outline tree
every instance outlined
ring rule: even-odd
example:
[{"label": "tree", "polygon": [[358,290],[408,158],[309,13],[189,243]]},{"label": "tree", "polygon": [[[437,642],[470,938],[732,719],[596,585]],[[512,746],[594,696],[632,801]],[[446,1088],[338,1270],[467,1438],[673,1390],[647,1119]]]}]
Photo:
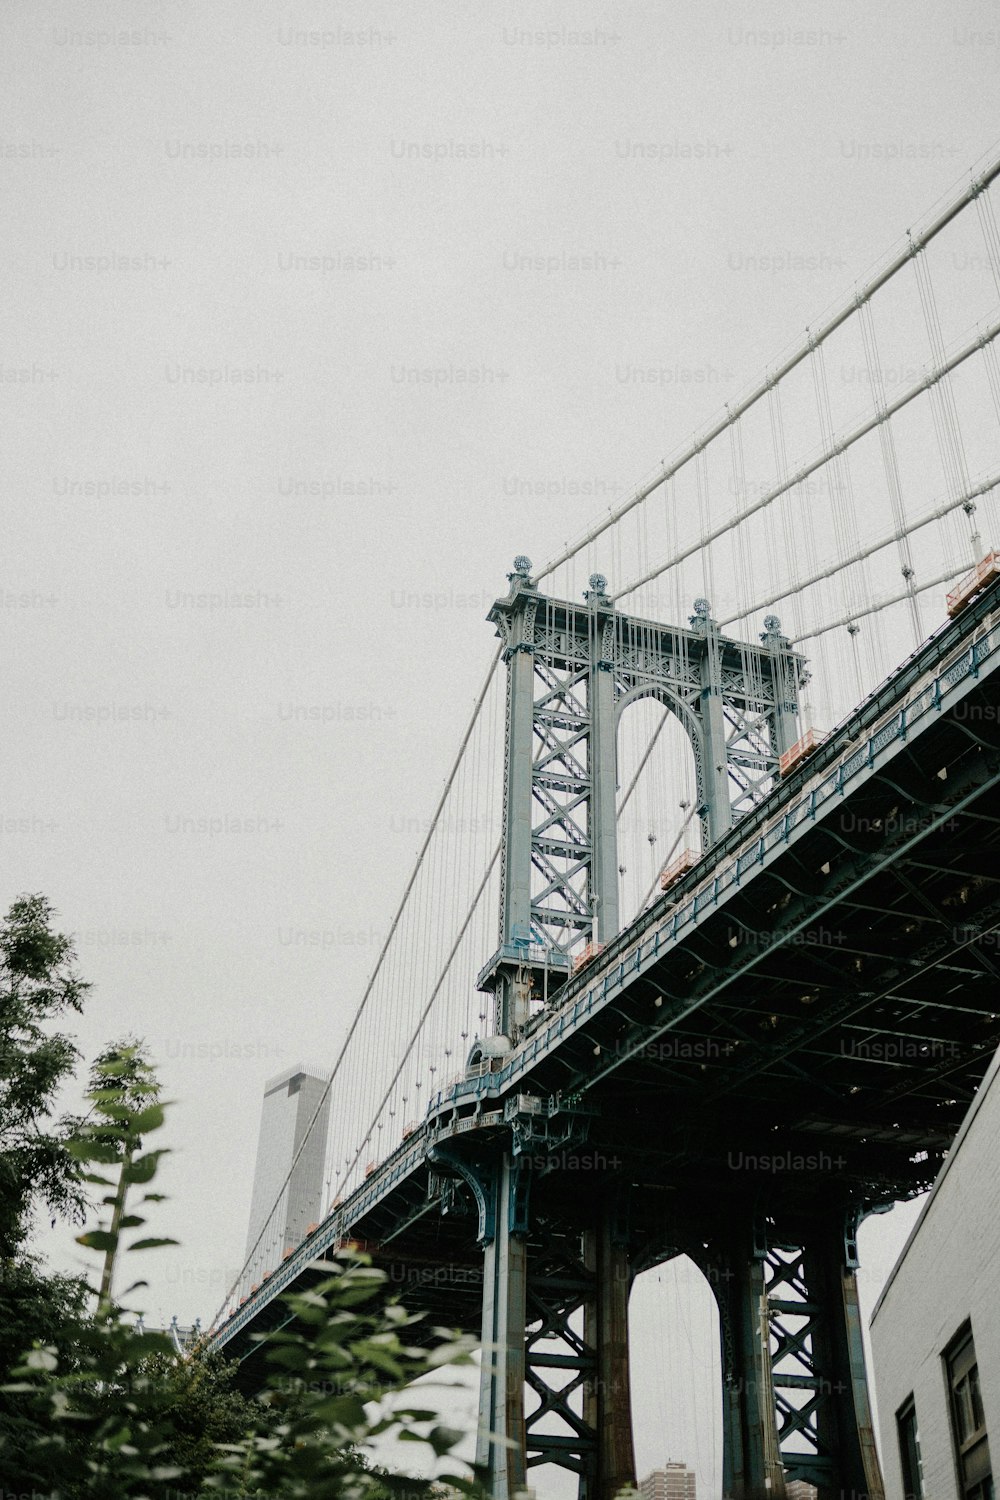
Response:
[{"label": "tree", "polygon": [[[70,1038],[52,1032],[52,1023],[70,1010],[80,1011],[88,986],[73,973],[74,950],[70,939],[53,931],[53,909],[43,896],[19,897],[0,930],[0,1462],[4,1491],[83,1497],[102,1493],[88,1465],[88,1449],[102,1414],[86,1408],[74,1422],[53,1421],[54,1410],[71,1404],[70,1391],[90,1389],[91,1407],[101,1408],[121,1398],[146,1406],[146,1426],[159,1410],[163,1437],[185,1456],[181,1470],[201,1479],[215,1457],[215,1443],[239,1440],[253,1423],[251,1405],[236,1390],[223,1360],[180,1361],[171,1341],[160,1335],[137,1336],[112,1308],[113,1249],[106,1251],[99,1297],[103,1326],[92,1315],[94,1292],[85,1279],[51,1275],[24,1248],[39,1191],[50,1210],[80,1221],[85,1214],[87,1185],[112,1186],[111,1241],[142,1221],[127,1214],[126,1194],[134,1183],[152,1178],[158,1155],[140,1160],[142,1132],[160,1124],[157,1079],[140,1045],[130,1038],[106,1048],[94,1062],[90,1080],[90,1111],[85,1120],[66,1118],[52,1125],[55,1092],[80,1058]],[[111,1181],[100,1179],[93,1167],[98,1158],[118,1171]],[[109,1429],[121,1433],[119,1418],[103,1413]]]},{"label": "tree", "polygon": [[[35,1343],[57,1347],[65,1355],[76,1321],[83,1312],[88,1289],[81,1278],[48,1275],[25,1247],[34,1208],[43,1201],[51,1212],[81,1220],[86,1200],[79,1167],[68,1148],[77,1125],[71,1118],[52,1123],[52,1111],[58,1089],[80,1057],[70,1038],[52,1028],[67,1012],[80,1011],[88,986],[73,973],[74,949],[70,939],[53,931],[53,908],[42,895],[19,896],[0,928],[0,1383],[6,1381],[22,1351]],[[25,1488],[20,1460],[33,1440],[34,1425],[23,1398],[14,1393],[0,1401],[0,1443],[6,1456],[0,1470],[9,1489]]]},{"label": "tree", "polygon": [[[283,1298],[295,1321],[262,1337],[273,1376],[261,1399],[272,1416],[219,1460],[219,1477],[208,1480],[206,1493],[225,1488],[225,1476],[238,1476],[254,1495],[302,1500],[381,1500],[385,1497],[432,1497],[442,1481],[475,1496],[481,1493],[477,1485],[453,1473],[431,1482],[374,1470],[357,1460],[374,1437],[389,1433],[397,1440],[427,1445],[439,1459],[449,1454],[463,1434],[442,1424],[434,1407],[412,1405],[406,1388],[417,1378],[446,1365],[467,1363],[475,1342],[444,1329],[425,1330],[422,1317],[386,1298],[386,1277],[361,1254],[339,1256],[328,1279],[306,1291]],[[418,1393],[426,1401],[428,1385]]]},{"label": "tree", "polygon": [[[70,1154],[89,1165],[95,1162],[119,1166],[117,1182],[90,1171],[82,1175],[87,1183],[115,1188],[102,1202],[112,1210],[109,1226],[79,1237],[80,1243],[106,1252],[98,1295],[98,1316],[110,1316],[113,1272],[122,1230],[145,1223],[142,1217],[124,1214],[129,1187],[150,1180],[160,1153],[137,1164],[135,1153],[141,1149],[143,1133],[161,1126],[164,1114],[160,1099],[160,1087],[152,1064],[139,1041],[128,1038],[105,1049],[92,1065],[88,1096],[92,1103],[91,1115],[68,1147]],[[130,1248],[147,1248],[175,1241],[159,1239],[143,1241]],[[148,1195],[143,1201],[159,1201],[159,1195]]]},{"label": "tree", "polygon": [[92,1295],[85,1282],[78,1278],[47,1275],[33,1258],[22,1255],[5,1262],[0,1282],[0,1470],[4,1483],[2,1492],[31,1494],[37,1474],[34,1456],[38,1435],[38,1418],[34,1401],[22,1393],[2,1391],[29,1347],[55,1348],[61,1360],[70,1359],[77,1325],[84,1318]]},{"label": "tree", "polygon": [[25,895],[14,902],[0,932],[0,1259],[10,1261],[27,1236],[33,1202],[41,1198],[53,1213],[82,1217],[84,1198],[76,1165],[67,1149],[74,1127],[70,1120],[53,1125],[50,1118],[56,1093],[79,1059],[79,1053],[67,1035],[51,1031],[51,1023],[70,1011],[80,1011],[88,986],[73,973],[74,949],[71,939],[52,931],[53,908],[42,895]]},{"label": "tree", "polygon": [[[269,1500],[382,1500],[433,1494],[431,1483],[399,1478],[371,1468],[363,1451],[372,1438],[388,1432],[446,1455],[459,1435],[439,1424],[435,1411],[411,1406],[401,1392],[409,1382],[454,1359],[468,1359],[469,1344],[437,1329],[417,1342],[417,1317],[385,1298],[385,1278],[360,1256],[342,1260],[320,1286],[286,1299],[296,1323],[266,1339],[274,1374],[261,1401],[248,1401],[235,1388],[233,1368],[201,1351],[182,1356],[166,1335],[143,1330],[137,1313],[114,1300],[114,1276],[122,1255],[176,1242],[144,1234],[144,1206],[163,1203],[151,1189],[163,1149],[145,1149],[145,1138],[163,1126],[157,1077],[140,1043],[128,1038],[105,1049],[91,1071],[88,1116],[55,1134],[43,1152],[42,1109],[29,1110],[27,1086],[21,1085],[22,1131],[9,1138],[11,1154],[59,1165],[42,1187],[48,1200],[74,1212],[85,1187],[105,1188],[100,1225],[78,1236],[78,1243],[103,1257],[95,1308],[86,1311],[94,1290],[61,1278],[44,1278],[23,1254],[10,1261],[34,1297],[34,1312],[13,1321],[25,1351],[0,1389],[0,1472],[7,1487],[62,1500],[178,1500],[187,1496],[267,1496]],[[47,929],[51,910],[41,897],[27,897],[13,909],[4,932],[10,1028],[26,1055],[46,1054],[40,1023],[80,1000],[85,987],[65,969],[73,950]],[[59,1047],[32,1071],[47,1108],[55,1082],[76,1057],[73,1045],[58,1037]],[[27,1224],[31,1201],[30,1186],[9,1202],[10,1224]],[[146,1285],[136,1280],[122,1298]],[[450,1475],[455,1487],[475,1489]]]},{"label": "tree", "polygon": [[[468,1357],[470,1344],[437,1329],[416,1343],[417,1317],[385,1298],[386,1278],[362,1257],[343,1258],[317,1288],[286,1298],[296,1323],[266,1338],[274,1375],[262,1400],[250,1403],[235,1390],[232,1366],[201,1351],[180,1355],[167,1335],[145,1331],[112,1294],[120,1256],[175,1241],[144,1235],[145,1216],[135,1210],[163,1199],[150,1189],[163,1149],[147,1150],[143,1138],[162,1127],[164,1114],[155,1073],[140,1044],[130,1039],[108,1048],[94,1064],[89,1095],[91,1110],[66,1146],[84,1184],[105,1188],[106,1221],[77,1240],[103,1257],[97,1307],[92,1314],[70,1306],[54,1338],[37,1337],[1,1391],[12,1417],[0,1420],[0,1469],[7,1483],[61,1500],[180,1500],[185,1496],[272,1497],[276,1500],[386,1500],[405,1491],[408,1500],[433,1493],[431,1482],[400,1478],[369,1468],[364,1449],[373,1437],[390,1432],[402,1440],[427,1443],[438,1456],[448,1453],[459,1435],[443,1426],[432,1409],[411,1406],[402,1391],[411,1381],[445,1363]],[[140,1281],[125,1289],[124,1297],[146,1285]],[[458,1487],[471,1488],[456,1476],[448,1476]],[[124,1243],[132,1229],[142,1236]]]}]

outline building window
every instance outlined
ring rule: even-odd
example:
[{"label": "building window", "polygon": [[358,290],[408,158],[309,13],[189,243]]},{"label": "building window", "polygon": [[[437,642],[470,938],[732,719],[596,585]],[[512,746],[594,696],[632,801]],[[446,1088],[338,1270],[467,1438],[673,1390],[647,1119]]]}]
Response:
[{"label": "building window", "polygon": [[896,1414],[897,1430],[903,1480],[904,1500],[923,1500],[924,1493],[922,1467],[915,1406],[912,1394]]},{"label": "building window", "polygon": [[948,1380],[953,1440],[959,1481],[959,1493],[963,1500],[995,1500],[987,1433],[980,1392],[978,1367],[971,1327],[967,1322],[959,1331],[944,1354]]}]

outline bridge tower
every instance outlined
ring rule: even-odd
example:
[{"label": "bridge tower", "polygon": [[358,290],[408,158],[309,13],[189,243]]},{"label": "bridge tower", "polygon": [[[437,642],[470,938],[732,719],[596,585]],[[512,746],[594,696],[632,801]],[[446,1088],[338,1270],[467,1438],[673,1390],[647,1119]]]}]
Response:
[{"label": "bridge tower", "polygon": [[[616,813],[616,734],[622,712],[639,698],[654,697],[680,720],[693,750],[703,850],[712,845],[774,786],[780,757],[797,739],[798,687],[803,663],[771,615],[758,645],[723,637],[706,600],[696,600],[688,629],[664,625],[616,611],[603,576],[594,574],[581,604],[545,597],[532,580],[530,560],[516,558],[509,588],[488,613],[502,641],[507,677],[499,948],[479,975],[479,987],[494,996],[496,1031],[507,1047],[516,1041],[530,1018],[532,1000],[544,1002],[591,946],[605,944],[620,931]],[[618,1184],[595,1190],[570,1223],[553,1219],[514,1120],[510,1151],[475,1177],[484,1252],[483,1343],[478,1461],[487,1469],[494,1500],[507,1500],[527,1484],[530,1465],[552,1461],[578,1474],[580,1500],[607,1500],[635,1481],[628,1371],[628,1296],[634,1272],[629,1257],[628,1192]],[[770,1441],[757,1443],[749,1465],[731,1456],[746,1434],[748,1402],[760,1410],[760,1385],[755,1381],[726,1411],[728,1463],[744,1497],[782,1493],[769,1384]],[[760,1325],[759,1286],[750,1275],[739,1313]],[[756,1364],[767,1363],[766,1336]],[[525,1410],[526,1386],[534,1404]]]},{"label": "bridge tower", "polygon": [[530,560],[516,557],[508,595],[496,601],[487,618],[497,626],[508,671],[499,949],[478,977],[480,987],[496,994],[496,1031],[513,1039],[528,1018],[528,998],[562,981],[588,945],[604,944],[619,932],[616,735],[622,713],[636,700],[654,697],[676,716],[687,732],[694,758],[703,852],[770,790],[777,775],[779,757],[795,742],[802,657],[792,651],[776,617],[768,615],[760,646],[723,637],[706,600],[696,599],[689,629],[667,626],[617,612],[607,592],[607,579],[594,573],[582,606],[540,595],[530,576]]}]

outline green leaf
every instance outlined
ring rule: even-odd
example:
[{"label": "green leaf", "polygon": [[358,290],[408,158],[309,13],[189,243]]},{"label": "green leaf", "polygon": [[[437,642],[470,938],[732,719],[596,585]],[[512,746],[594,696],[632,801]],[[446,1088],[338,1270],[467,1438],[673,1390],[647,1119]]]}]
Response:
[{"label": "green leaf", "polygon": [[138,1240],[127,1246],[128,1250],[132,1251],[148,1249],[171,1245],[176,1245],[180,1243],[178,1240],[168,1237],[151,1237]]},{"label": "green leaf", "polygon": [[93,1230],[76,1237],[76,1242],[85,1247],[105,1251],[116,1249],[118,1242],[118,1236],[109,1231],[99,1230]]},{"label": "green leaf", "polygon": [[91,1095],[95,1103],[99,1105],[103,1118],[114,1121],[116,1125],[120,1125],[130,1120],[135,1112],[130,1104],[126,1104],[121,1097],[121,1089],[102,1089],[96,1094]]},{"label": "green leaf", "polygon": [[460,1441],[463,1435],[460,1430],[441,1425],[433,1427],[427,1439],[435,1454],[439,1457],[448,1452]]},{"label": "green leaf", "polygon": [[130,1122],[132,1130],[140,1134],[144,1134],[159,1128],[163,1125],[165,1114],[163,1105],[154,1103],[133,1116]]},{"label": "green leaf", "polygon": [[305,1369],[310,1363],[309,1350],[300,1343],[295,1343],[284,1347],[271,1350],[268,1356],[270,1363],[300,1371]]},{"label": "green leaf", "polygon": [[136,1158],[130,1165],[124,1168],[125,1182],[141,1184],[151,1181],[155,1175],[160,1157],[168,1153],[161,1149]]},{"label": "green leaf", "polygon": [[84,1137],[71,1140],[67,1143],[66,1149],[71,1156],[80,1161],[95,1161],[113,1165],[121,1160],[121,1152],[112,1145],[96,1140],[92,1137]]}]

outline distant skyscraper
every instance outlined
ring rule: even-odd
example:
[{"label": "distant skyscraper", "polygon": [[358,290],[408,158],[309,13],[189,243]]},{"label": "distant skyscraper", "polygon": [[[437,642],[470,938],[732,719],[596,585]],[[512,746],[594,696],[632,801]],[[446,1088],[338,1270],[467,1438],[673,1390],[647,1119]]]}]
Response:
[{"label": "distant skyscraper", "polygon": [[682,1463],[669,1461],[664,1468],[654,1470],[640,1482],[639,1489],[642,1500],[696,1500],[696,1474]]},{"label": "distant skyscraper", "polygon": [[787,1500],[817,1500],[818,1491],[814,1486],[803,1480],[794,1480],[786,1483],[786,1492]]},{"label": "distant skyscraper", "polygon": [[[330,1102],[327,1094],[315,1125],[285,1187],[285,1181],[326,1088],[326,1078],[299,1065],[270,1078],[265,1085],[249,1223],[246,1255],[253,1258],[244,1279],[244,1291],[280,1262],[285,1252],[302,1242],[309,1224],[320,1220],[323,1210],[323,1182]],[[282,1198],[273,1218],[269,1217],[280,1192]],[[253,1249],[263,1230],[260,1245]]]}]

